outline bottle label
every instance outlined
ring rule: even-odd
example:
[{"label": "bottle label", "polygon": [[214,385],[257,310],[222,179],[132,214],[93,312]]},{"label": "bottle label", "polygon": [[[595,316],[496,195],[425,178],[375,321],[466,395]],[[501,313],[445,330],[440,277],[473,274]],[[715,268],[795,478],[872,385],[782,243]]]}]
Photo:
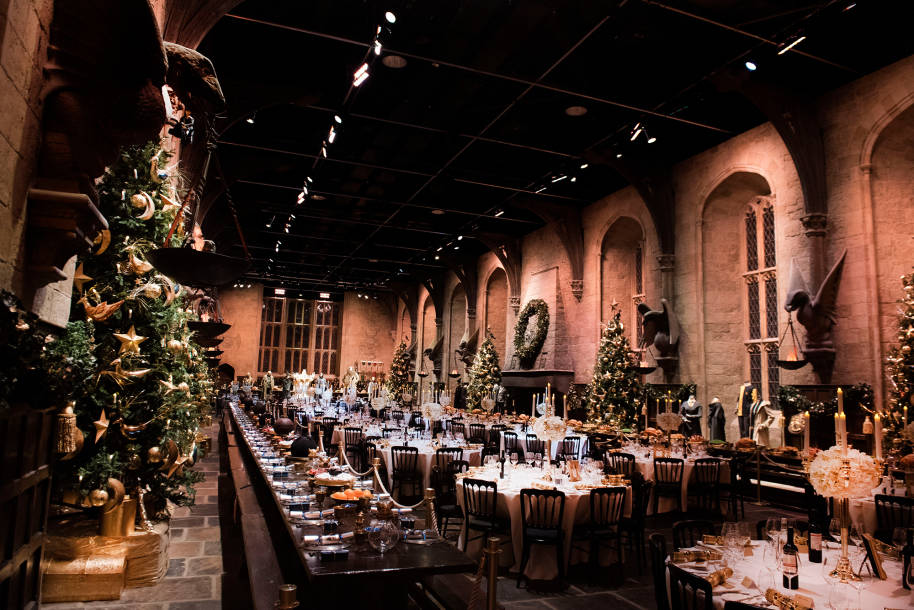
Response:
[{"label": "bottle label", "polygon": [[784,554],[782,559],[783,569],[785,574],[795,574],[797,571],[797,559],[796,555],[790,554]]},{"label": "bottle label", "polygon": [[822,534],[818,533],[809,533],[809,546],[810,550],[819,551],[822,547]]}]

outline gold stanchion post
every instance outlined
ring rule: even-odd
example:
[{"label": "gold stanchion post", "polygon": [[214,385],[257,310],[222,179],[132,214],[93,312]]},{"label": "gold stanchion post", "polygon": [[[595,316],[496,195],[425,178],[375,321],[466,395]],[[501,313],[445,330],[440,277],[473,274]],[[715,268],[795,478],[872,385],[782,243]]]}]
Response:
[{"label": "gold stanchion post", "polygon": [[498,608],[497,595],[497,585],[498,569],[499,565],[498,556],[500,552],[500,545],[501,541],[500,537],[490,537],[487,542],[487,546],[485,552],[487,556],[488,568],[487,581],[488,579],[487,594],[487,610],[495,610]]}]

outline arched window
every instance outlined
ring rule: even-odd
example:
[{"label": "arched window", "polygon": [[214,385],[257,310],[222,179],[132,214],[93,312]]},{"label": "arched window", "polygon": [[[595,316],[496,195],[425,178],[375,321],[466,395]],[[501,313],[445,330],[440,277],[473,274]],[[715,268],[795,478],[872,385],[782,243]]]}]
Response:
[{"label": "arched window", "polygon": [[750,382],[774,403],[779,385],[779,372],[777,364],[778,321],[778,297],[776,265],[775,220],[773,204],[769,197],[757,197],[747,207],[744,220],[745,257],[746,305],[747,323],[745,344],[748,351]]}]

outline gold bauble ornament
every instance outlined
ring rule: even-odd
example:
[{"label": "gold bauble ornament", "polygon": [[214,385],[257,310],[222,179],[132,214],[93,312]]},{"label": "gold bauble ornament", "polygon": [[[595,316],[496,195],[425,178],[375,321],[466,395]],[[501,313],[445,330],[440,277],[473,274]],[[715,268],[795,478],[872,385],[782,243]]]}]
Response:
[{"label": "gold bauble ornament", "polygon": [[170,339],[167,343],[167,348],[175,354],[179,354],[183,351],[185,346],[183,342],[177,339]]},{"label": "gold bauble ornament", "polygon": [[147,451],[147,462],[151,464],[157,464],[162,462],[164,458],[162,450],[159,446],[152,446]]},{"label": "gold bauble ornament", "polygon": [[127,468],[133,470],[139,469],[142,464],[142,461],[140,456],[138,447],[135,445],[130,445],[127,449],[128,452],[127,457]]},{"label": "gold bauble ornament", "polygon": [[109,500],[109,495],[107,491],[102,489],[95,489],[90,491],[88,497],[89,503],[94,507],[99,507],[105,504]]},{"label": "gold bauble ornament", "polygon": [[155,211],[155,207],[154,202],[148,194],[144,192],[140,192],[131,196],[130,201],[132,206],[136,208],[145,208],[143,213],[136,218],[146,221],[152,218]]},{"label": "gold bauble ornament", "polygon": [[145,193],[136,193],[130,197],[130,202],[133,207],[138,208],[145,208],[147,204],[146,201],[146,197]]},{"label": "gold bauble ornament", "polygon": [[911,346],[909,345],[903,345],[901,349],[903,353],[907,354],[911,352]]}]

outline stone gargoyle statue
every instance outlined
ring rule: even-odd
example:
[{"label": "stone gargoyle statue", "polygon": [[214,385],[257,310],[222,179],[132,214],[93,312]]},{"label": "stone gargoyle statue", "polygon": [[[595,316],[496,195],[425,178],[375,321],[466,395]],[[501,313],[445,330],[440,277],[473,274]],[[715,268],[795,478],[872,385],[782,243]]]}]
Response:
[{"label": "stone gargoyle statue", "polygon": [[847,251],[845,250],[829,272],[813,297],[810,292],[795,260],[791,261],[790,273],[788,280],[788,290],[784,307],[789,312],[796,312],[797,321],[806,329],[806,340],[803,353],[813,366],[822,383],[829,383],[835,357],[835,350],[832,338],[832,329],[836,324],[836,306],[839,287]]},{"label": "stone gargoyle statue", "polygon": [[679,327],[678,320],[668,300],[661,298],[661,310],[652,310],[646,303],[640,303],[637,308],[642,317],[643,339],[643,345],[648,346],[652,344],[657,351],[655,358],[663,370],[668,374],[672,372],[678,359]]}]

